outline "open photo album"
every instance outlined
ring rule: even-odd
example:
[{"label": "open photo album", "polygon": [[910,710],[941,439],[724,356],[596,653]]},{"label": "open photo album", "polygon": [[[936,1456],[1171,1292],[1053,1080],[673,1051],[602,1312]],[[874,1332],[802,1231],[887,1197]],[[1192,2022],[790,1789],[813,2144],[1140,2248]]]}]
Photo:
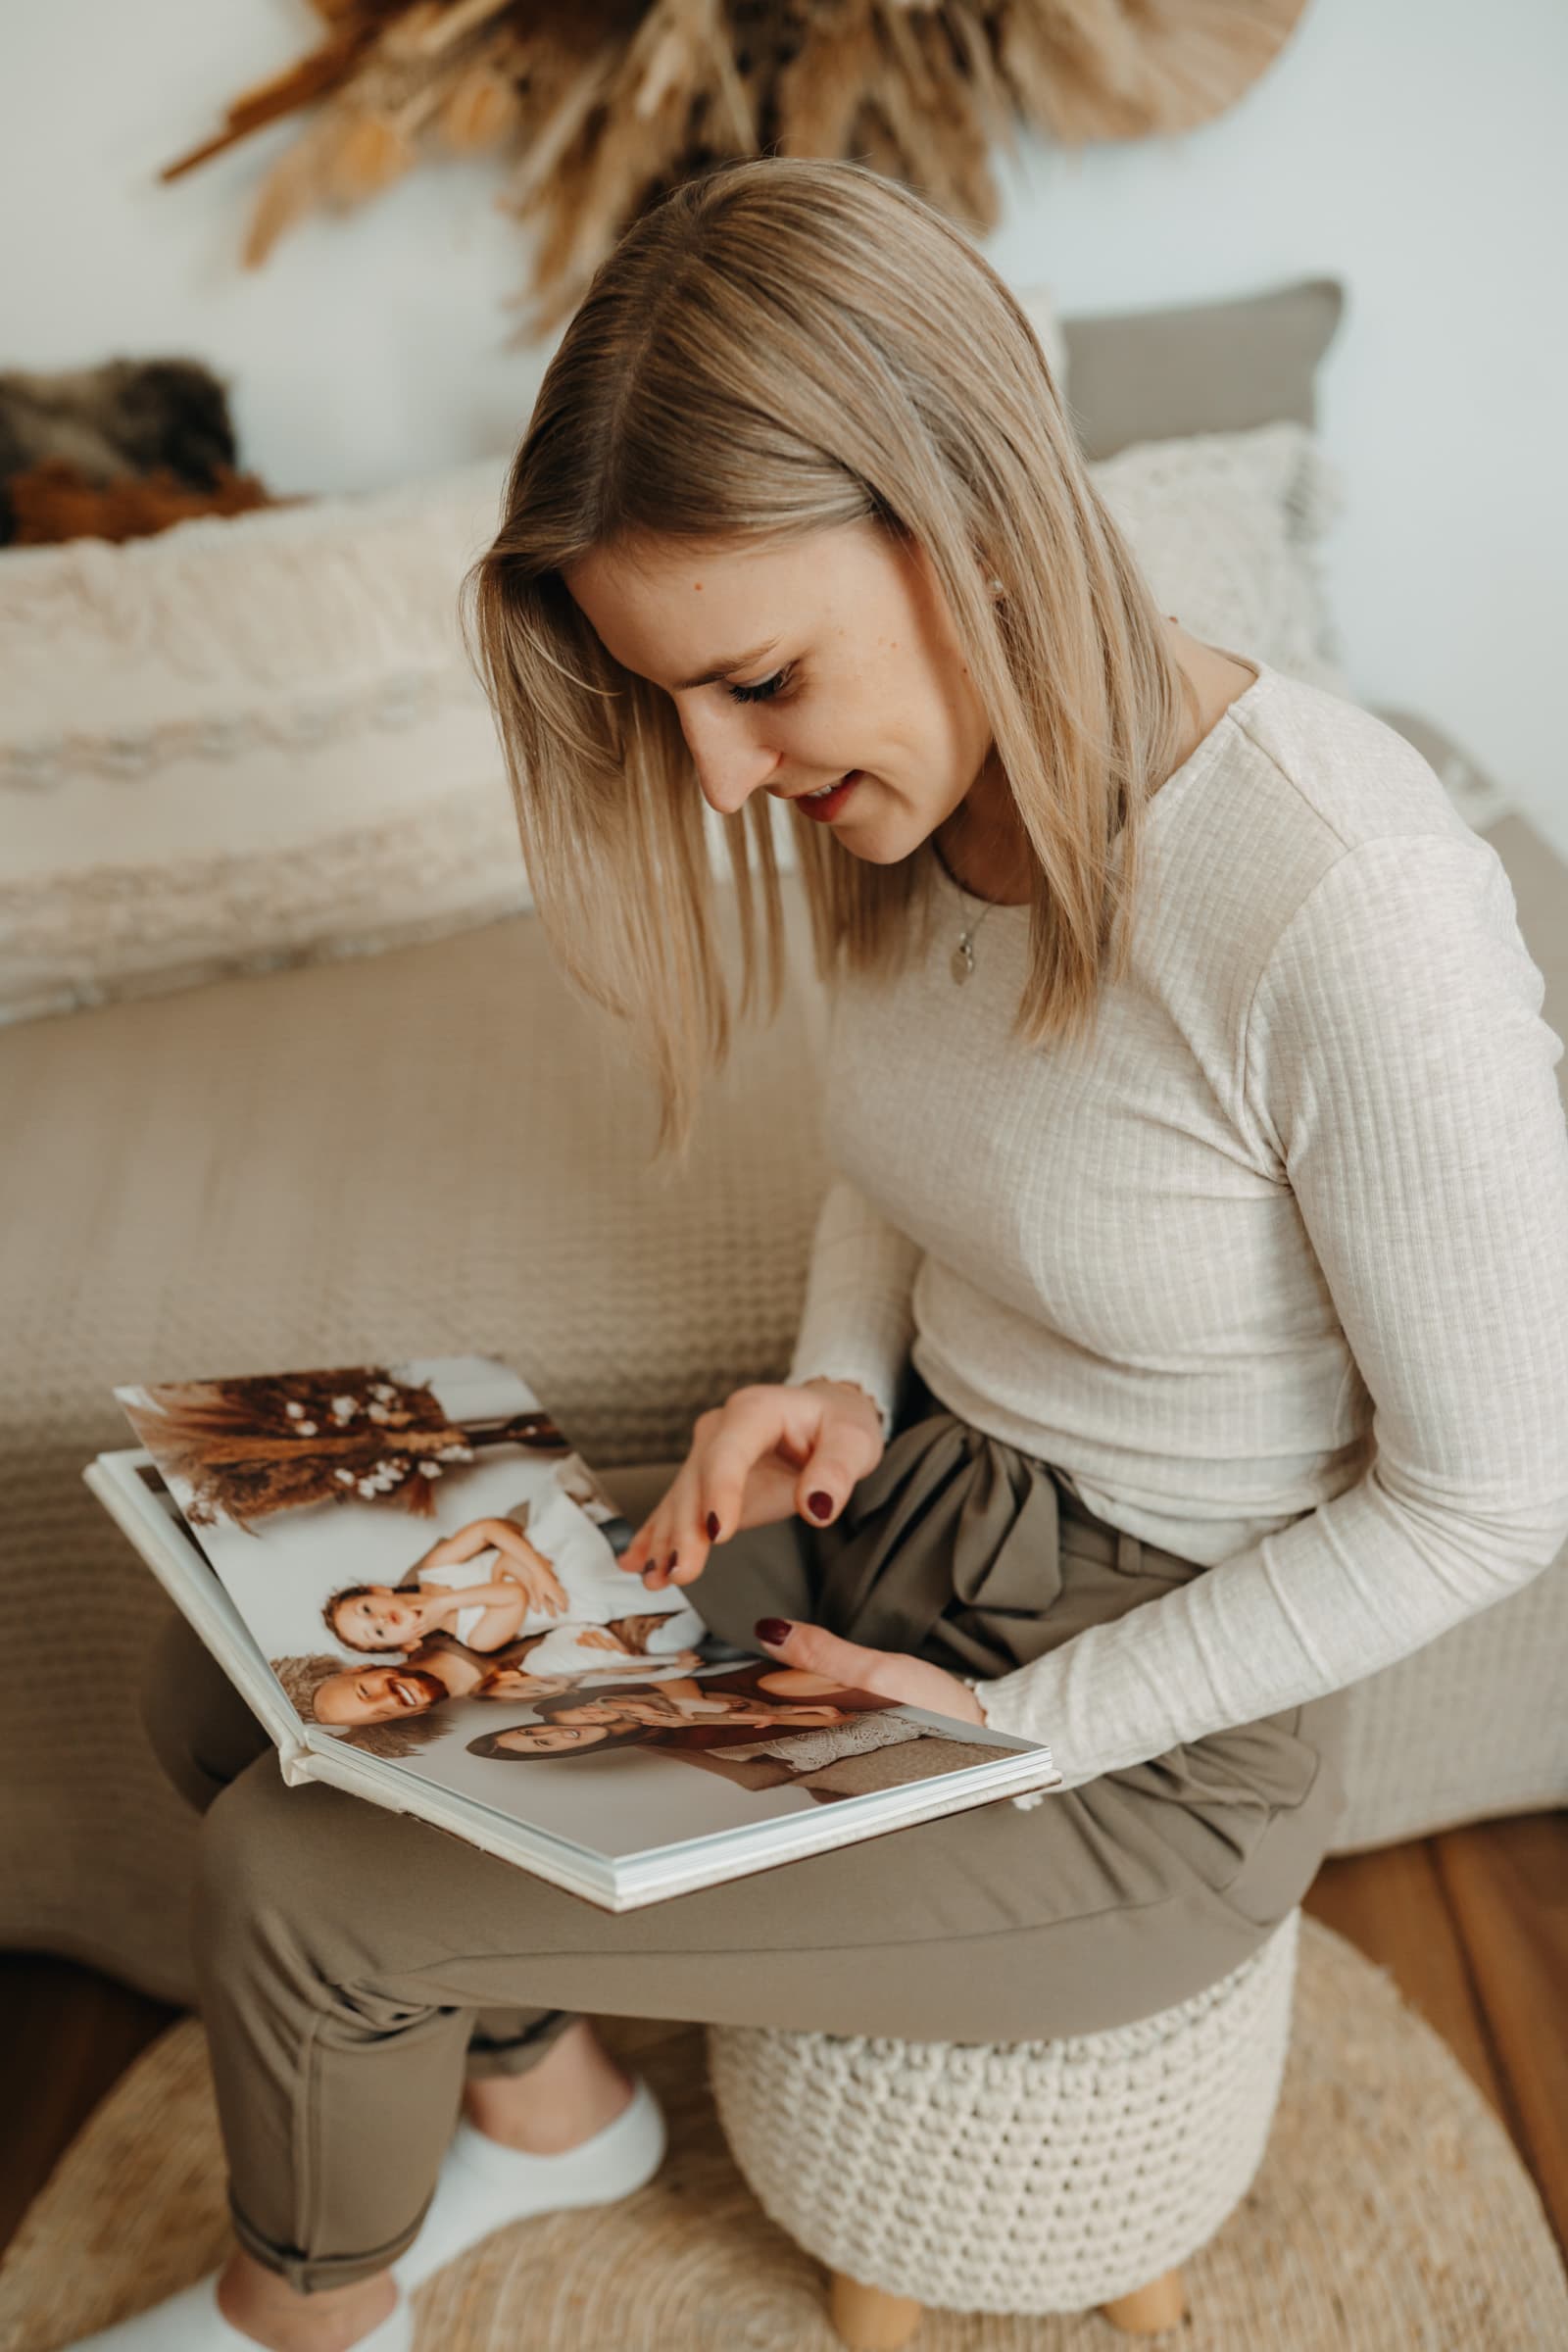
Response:
[{"label": "open photo album", "polygon": [[952,1812],[1061,1786],[1047,1745],[849,1689],[720,1642],[701,1617],[704,1581],[723,1576],[722,1545],[695,1584],[651,1592],[615,1563],[637,1531],[516,1371],[490,1356],[442,1356],[388,1363],[115,1388],[137,1444],[99,1454],[82,1474],[273,1740],[287,1785],[317,1779],[429,1823],[611,1911],[623,1911]]}]

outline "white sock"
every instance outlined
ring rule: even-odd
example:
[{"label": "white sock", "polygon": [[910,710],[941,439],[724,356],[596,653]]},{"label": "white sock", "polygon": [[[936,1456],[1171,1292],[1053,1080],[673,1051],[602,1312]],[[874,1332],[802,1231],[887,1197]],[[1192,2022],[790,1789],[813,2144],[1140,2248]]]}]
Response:
[{"label": "white sock", "polygon": [[[149,2310],[77,2342],[69,2352],[258,2352],[257,2339],[232,2327],[218,2306],[216,2290],[219,2273],[215,2271],[192,2286]],[[353,2352],[413,2352],[414,2323],[407,2290],[400,2287],[397,2303],[387,2318],[356,2342]]]},{"label": "white sock", "polygon": [[462,2252],[503,2227],[533,2214],[614,2201],[641,2186],[660,2167],[667,2140],[662,2113],[645,2080],[639,2076],[628,2107],[591,2138],[561,2154],[543,2155],[515,2150],[486,2135],[463,2116],[442,2165],[436,2189],[417,2238],[392,2266],[393,2276],[408,2293]]}]

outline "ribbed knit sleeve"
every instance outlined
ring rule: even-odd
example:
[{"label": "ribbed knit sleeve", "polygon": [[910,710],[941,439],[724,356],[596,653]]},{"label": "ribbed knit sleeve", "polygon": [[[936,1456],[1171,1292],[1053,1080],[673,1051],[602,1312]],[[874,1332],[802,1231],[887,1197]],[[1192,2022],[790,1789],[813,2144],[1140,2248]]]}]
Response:
[{"label": "ribbed knit sleeve", "polygon": [[885,1441],[891,1436],[897,1389],[912,1337],[911,1292],[921,1253],[917,1244],[889,1222],[849,1179],[835,1177],[823,1199],[814,1229],[805,1299],[788,1380],[795,1384],[817,1376],[858,1382],[879,1404]]},{"label": "ribbed knit sleeve", "polygon": [[1568,1135],[1554,1071],[1564,1045],[1541,1015],[1544,982],[1526,952],[1501,860],[1481,842],[1406,834],[1350,847],[1322,874],[1279,933],[1256,983],[1246,1027],[1245,1097],[1290,1186],[1370,1401],[1370,1458],[1356,1483],[1162,1597],[979,1690],[988,1722],[1048,1740],[1069,1786],[1331,1691],[1390,1665],[1533,1579],[1568,1538]]}]

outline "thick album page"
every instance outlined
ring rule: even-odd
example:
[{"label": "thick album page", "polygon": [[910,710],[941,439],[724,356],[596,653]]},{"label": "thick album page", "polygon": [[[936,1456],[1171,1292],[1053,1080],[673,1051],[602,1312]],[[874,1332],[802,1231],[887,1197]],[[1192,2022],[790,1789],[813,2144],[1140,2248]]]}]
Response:
[{"label": "thick album page", "polygon": [[684,1587],[651,1593],[614,1565],[635,1531],[519,1375],[495,1358],[451,1357],[117,1389],[126,1415],[317,1748],[331,1740],[612,1864],[863,1797],[888,1798],[933,1777],[1045,1757],[1039,1744],[904,1705],[717,1644]]}]

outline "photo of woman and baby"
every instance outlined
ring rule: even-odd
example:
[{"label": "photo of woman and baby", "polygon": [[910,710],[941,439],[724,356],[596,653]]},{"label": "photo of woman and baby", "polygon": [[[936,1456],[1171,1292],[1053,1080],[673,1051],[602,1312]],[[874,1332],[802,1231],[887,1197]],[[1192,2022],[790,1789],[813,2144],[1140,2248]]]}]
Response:
[{"label": "photo of woman and baby", "polygon": [[[707,1629],[688,1603],[605,1616],[606,1592],[569,1592],[555,1561],[527,1533],[537,1499],[523,1497],[507,1511],[470,1519],[423,1552],[397,1583],[364,1582],[339,1586],[328,1594],[319,1614],[329,1636],[361,1662],[322,1652],[270,1661],[297,1708],[309,1722],[357,1735],[389,1724],[412,1737],[354,1740],[374,1753],[407,1754],[445,1726],[416,1732],[414,1722],[451,1699],[530,1701],[557,1696],[607,1674],[624,1676],[636,1661],[645,1676],[689,1672],[702,1662],[698,1648]],[[579,1456],[570,1454],[551,1468],[562,1494],[596,1527],[614,1556],[634,1532],[604,1498]],[[557,1620],[547,1630],[523,1633],[524,1624],[542,1614]]]},{"label": "photo of woman and baby", "polygon": [[[698,1681],[701,1652],[673,1642],[702,1626],[689,1608],[627,1615],[597,1624],[569,1617],[570,1600],[552,1565],[512,1518],[472,1521],[429,1549],[398,1585],[359,1584],[332,1592],[320,1614],[335,1641],[366,1655],[364,1664],[346,1666],[329,1653],[272,1661],[298,1711],[320,1726],[344,1731],[372,1752],[406,1756],[446,1726],[427,1719],[450,1698],[531,1703],[535,1717],[466,1740],[467,1753],[502,1761],[566,1757],[641,1745],[721,1775],[736,1787],[757,1790],[794,1784],[825,1802],[972,1762],[968,1746],[903,1720],[876,1721],[893,1703],[762,1659]],[[516,1630],[530,1610],[562,1611],[559,1630],[520,1638]],[[926,1740],[918,1760],[901,1756],[896,1772],[873,1760],[885,1750]],[[389,1649],[399,1652],[397,1663],[373,1662]],[[625,1680],[635,1658],[642,1679]]]},{"label": "photo of woman and baby", "polygon": [[[363,1581],[330,1592],[319,1613],[329,1636],[359,1662],[324,1651],[270,1661],[299,1712],[323,1728],[359,1732],[385,1725],[406,1727],[451,1698],[526,1701],[556,1696],[607,1673],[624,1676],[637,1660],[643,1674],[690,1673],[699,1663],[704,1622],[689,1605],[602,1617],[603,1595],[579,1595],[575,1604],[553,1561],[524,1532],[531,1511],[523,1499],[510,1513],[471,1519],[419,1556],[397,1584]],[[575,1479],[575,1456],[556,1468],[564,1491],[618,1551],[633,1531]],[[417,1735],[410,1740],[355,1740],[375,1753],[400,1755],[424,1742]],[[558,1619],[548,1630],[522,1634],[525,1621],[542,1613]]]}]

